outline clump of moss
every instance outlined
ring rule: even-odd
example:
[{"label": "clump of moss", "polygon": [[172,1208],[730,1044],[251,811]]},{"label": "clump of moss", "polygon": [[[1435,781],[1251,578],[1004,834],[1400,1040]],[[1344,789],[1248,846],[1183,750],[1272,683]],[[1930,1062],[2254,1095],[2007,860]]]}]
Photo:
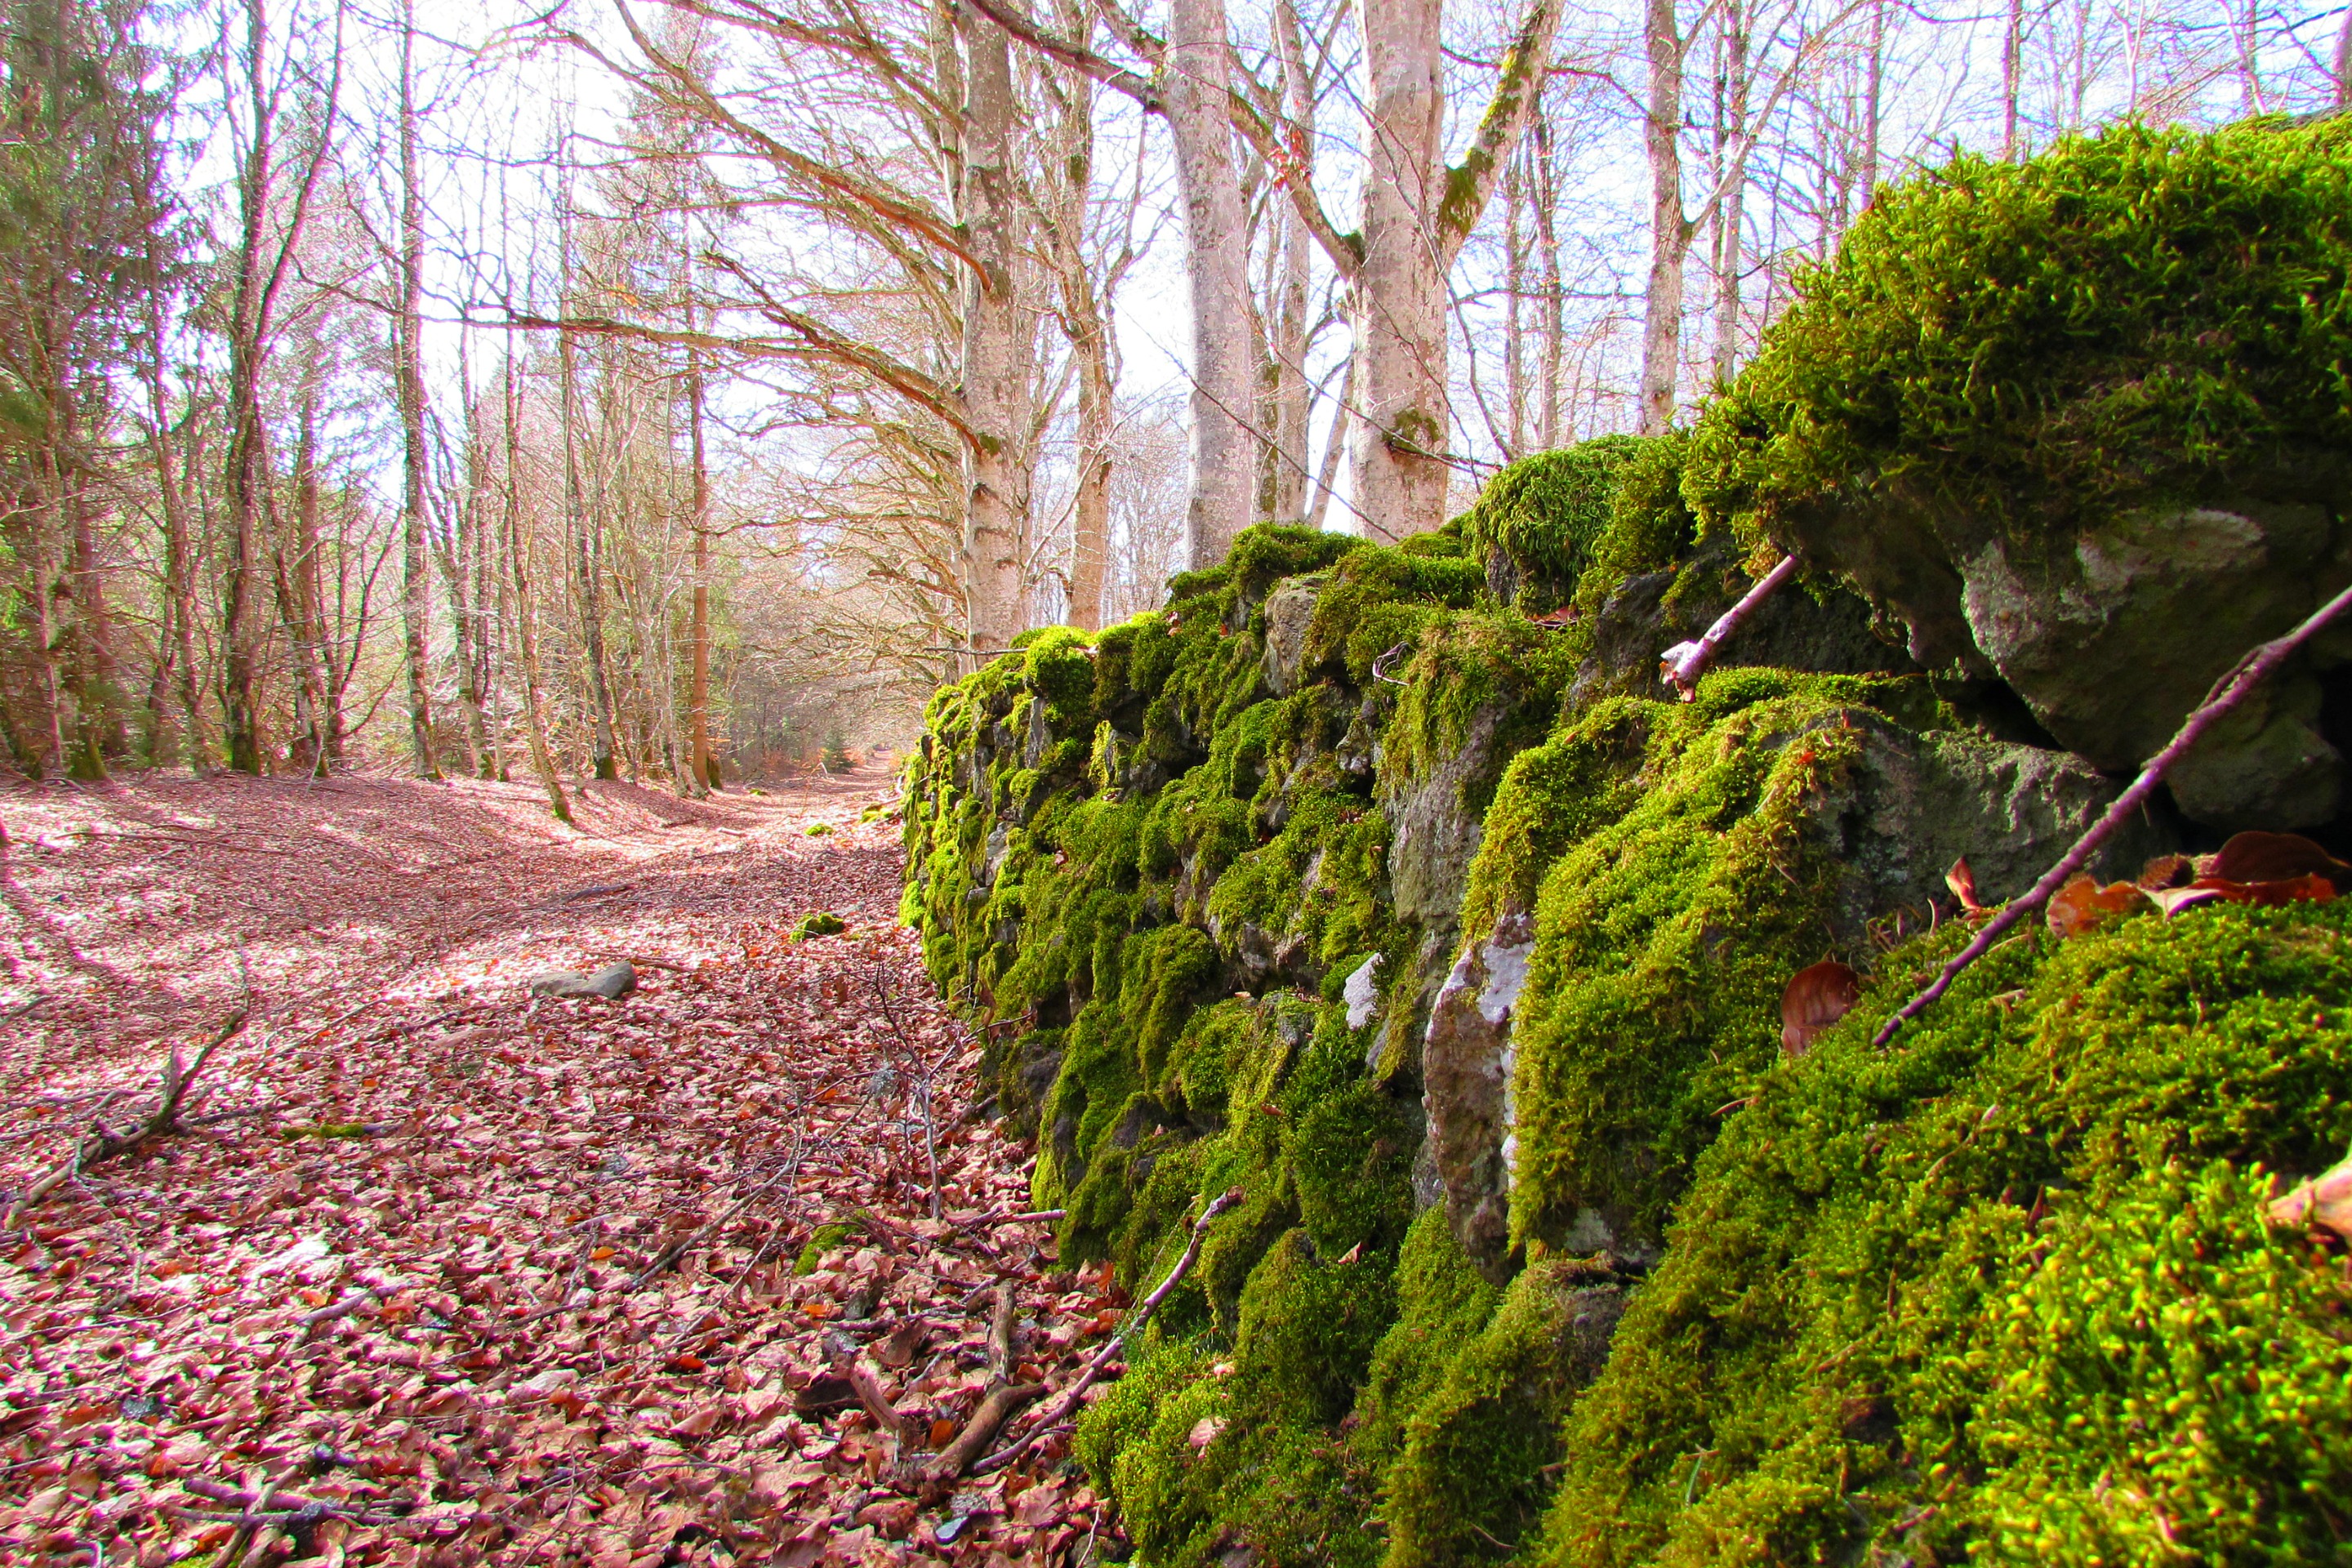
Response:
[{"label": "clump of moss", "polygon": [[793,1273],[795,1277],[806,1277],[820,1268],[824,1255],[840,1247],[855,1231],[855,1226],[845,1222],[830,1222],[819,1226],[813,1232],[795,1260]]},{"label": "clump of moss", "polygon": [[804,916],[793,927],[793,934],[796,939],[804,941],[818,937],[840,934],[847,929],[845,921],[831,910],[818,910]]},{"label": "clump of moss", "polygon": [[[1511,778],[1524,791],[1564,790],[1572,799],[1558,822],[1535,800],[1498,805],[1497,813],[1541,844],[1499,843],[1503,862],[1481,869],[1471,891],[1477,913],[1513,902],[1544,849],[1562,844],[1536,900],[1536,940],[1512,1038],[1518,1056],[1512,1209],[1515,1237],[1592,1247],[1609,1239],[1653,1241],[1694,1160],[1716,1134],[1717,1111],[1778,1056],[1778,999],[1790,973],[1826,955],[1857,956],[1866,912],[1855,909],[1825,801],[1850,795],[1874,701],[1895,701],[1900,684],[1753,669],[1717,672],[1691,704],[1604,704]],[[1631,725],[1647,737],[1637,773],[1620,773]]]},{"label": "clump of moss", "polygon": [[1616,435],[1597,437],[1567,448],[1533,455],[1507,466],[1489,482],[1463,521],[1464,541],[1486,566],[1497,597],[1531,615],[1546,612],[1569,599],[1611,521],[1612,500],[1627,465],[1645,446],[1643,437]]},{"label": "clump of moss", "polygon": [[2271,1172],[2322,1169],[2351,1137],[2352,906],[2137,917],[2063,943],[2032,935],[1988,955],[1886,1052],[1870,1047],[1869,1032],[1964,935],[1950,930],[1890,955],[1860,1007],[1801,1060],[1771,1068],[1700,1162],[1655,1276],[1633,1300],[1602,1377],[1577,1404],[1565,1430],[1567,1465],[1537,1561],[1570,1564],[1850,1559],[2333,1563],[2352,1447],[2333,1417],[2352,1382],[2352,1329],[2335,1261],[2260,1217]]},{"label": "clump of moss", "polygon": [[2352,446],[2352,411],[2342,395],[2342,367],[2352,359],[2352,176],[2340,124],[2304,128],[2258,121],[2209,134],[2129,125],[2072,140],[2021,163],[1968,153],[1879,195],[1846,234],[1833,260],[1800,279],[1797,300],[1768,331],[1761,352],[1700,421],[1685,489],[1706,516],[1734,521],[1747,536],[1780,535],[1789,512],[1864,487],[1896,484],[1962,513],[1983,513],[2021,546],[2148,500],[2194,496],[2223,473]]}]

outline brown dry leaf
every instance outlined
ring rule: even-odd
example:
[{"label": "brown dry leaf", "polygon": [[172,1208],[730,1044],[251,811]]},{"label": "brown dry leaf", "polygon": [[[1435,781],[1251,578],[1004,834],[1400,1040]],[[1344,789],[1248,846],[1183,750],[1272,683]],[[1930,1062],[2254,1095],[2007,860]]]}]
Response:
[{"label": "brown dry leaf", "polygon": [[2078,935],[2110,920],[2155,906],[2145,891],[2134,884],[2118,882],[2102,887],[2090,874],[2082,872],[2067,882],[2051,900],[2045,914],[2049,927],[2062,940]]},{"label": "brown dry leaf", "polygon": [[1823,961],[1797,973],[1784,989],[1781,1008],[1783,1016],[1782,1050],[1790,1059],[1804,1056],[1815,1039],[1849,1012],[1862,994],[1859,975],[1849,966],[1835,961]]},{"label": "brown dry leaf", "polygon": [[1966,858],[1962,855],[1946,873],[1945,879],[1948,887],[1967,914],[1975,915],[1983,912],[1987,907],[1980,902],[1973,870]]},{"label": "brown dry leaf", "polygon": [[2270,1203],[2268,1212],[2273,1222],[2284,1226],[2324,1228],[2347,1240],[2352,1240],[2352,1155],[2327,1171]]},{"label": "brown dry leaf", "polygon": [[2313,840],[2296,834],[2248,831],[2232,836],[2218,853],[2207,858],[2200,867],[2202,877],[2245,884],[2294,880],[2315,875],[2337,882],[2352,881],[2352,867],[2336,858]]},{"label": "brown dry leaf", "polygon": [[2230,896],[2222,888],[2200,883],[2189,886],[2144,888],[2150,901],[2168,917],[2203,904],[2226,900]]},{"label": "brown dry leaf", "polygon": [[2152,893],[2160,889],[2177,889],[2185,888],[2195,880],[2197,876],[2196,863],[2192,858],[2179,854],[2169,854],[2154,858],[2146,862],[2135,880],[2139,887]]},{"label": "brown dry leaf", "polygon": [[[892,1457],[835,1365],[845,1316],[929,1324],[934,1342],[982,1342],[991,1286],[1013,1281],[1024,1312],[1096,1328],[1105,1306],[1057,1268],[1051,1234],[973,1223],[1030,1208],[1025,1148],[956,1114],[975,1097],[976,1043],[929,987],[913,936],[894,927],[902,854],[890,826],[853,820],[891,781],[873,773],[765,796],[686,801],[641,786],[597,782],[577,796],[578,832],[551,824],[531,786],[472,781],[155,779],[79,795],[0,790],[19,901],[0,907],[19,966],[0,979],[0,1012],[47,996],[0,1031],[0,1188],[21,1191],[103,1097],[150,1095],[165,1046],[208,1036],[240,993],[240,949],[272,1027],[221,1049],[212,1110],[285,1109],[228,1120],[47,1202],[0,1266],[0,1497],[42,1500],[41,1531],[108,1545],[108,1561],[184,1562],[232,1533],[184,1483],[246,1489],[319,1446],[343,1458],[298,1482],[301,1495],[387,1506],[315,1532],[322,1562],[640,1561],[692,1531],[761,1544],[764,1562],[809,1563],[853,1535],[880,1552],[901,1509],[849,1530]],[[992,1510],[919,1561],[1029,1561],[1046,1531],[1118,1537],[1092,1493],[1045,1493],[1035,1538]],[[529,1001],[523,980],[623,954],[640,964],[640,990],[615,1005]],[[949,1372],[901,1394],[928,1435],[955,1431],[977,1397]],[[863,1211],[887,1229],[797,1279],[793,1264],[820,1224]],[[929,1220],[929,1171],[908,1052],[934,1064],[941,1226]],[[23,931],[24,909],[72,910],[79,963]],[[1032,1340],[1030,1373],[1066,1386],[1092,1346]],[[814,909],[840,912],[851,934],[804,945],[782,936]],[[1006,1471],[1007,1483],[1049,1473],[1068,1452],[1056,1441]],[[366,1125],[365,1139],[283,1138],[280,1126]],[[30,1521],[0,1501],[0,1538]],[[502,1537],[481,1521],[537,1516]],[[300,1326],[366,1289],[350,1312]],[[880,1018],[877,983],[899,1000]]]}]

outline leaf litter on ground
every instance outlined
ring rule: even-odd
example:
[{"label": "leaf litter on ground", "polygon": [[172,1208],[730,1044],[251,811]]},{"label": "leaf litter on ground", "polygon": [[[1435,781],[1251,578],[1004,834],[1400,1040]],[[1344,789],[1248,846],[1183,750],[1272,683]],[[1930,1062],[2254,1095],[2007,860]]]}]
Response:
[{"label": "leaf litter on ground", "polygon": [[[156,1564],[227,1555],[333,1563],[1063,1563],[1116,1538],[1055,1429],[998,1473],[938,1479],[937,1466],[992,1388],[991,1312],[1000,1285],[1014,1292],[1013,1373],[1050,1391],[995,1437],[1000,1451],[1078,1377],[1129,1303],[1103,1278],[1058,1268],[1046,1220],[1023,1219],[1032,1152],[971,1115],[978,1044],[929,987],[913,937],[895,925],[901,858],[873,771],[771,794],[689,802],[616,784],[583,791],[577,830],[545,822],[528,786],[370,779],[172,781],[0,795],[0,1191],[18,1195],[97,1125],[127,1121],[170,1049],[210,1039],[251,980],[253,1016],[192,1092],[184,1129],[66,1181],[0,1238],[0,1559]],[[619,1001],[532,998],[530,977],[627,959],[639,987]],[[819,910],[846,923],[837,936],[801,929]],[[865,1383],[894,1431],[852,1391]]]}]

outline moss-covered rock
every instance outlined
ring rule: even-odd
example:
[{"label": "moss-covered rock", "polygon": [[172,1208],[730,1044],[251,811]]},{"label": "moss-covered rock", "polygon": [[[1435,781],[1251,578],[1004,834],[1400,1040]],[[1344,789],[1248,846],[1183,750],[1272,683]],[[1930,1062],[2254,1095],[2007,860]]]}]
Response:
[{"label": "moss-covered rock", "polygon": [[1870,1048],[1870,1030],[1960,937],[1950,931],[1892,955],[1857,1012],[1802,1059],[1769,1070],[1701,1160],[1655,1277],[1634,1296],[1603,1373],[1567,1423],[1568,1462],[1538,1561],[1578,1564],[1895,1558],[1926,1562],[2337,1562],[2352,1333],[2336,1263],[2260,1219],[2270,1172],[2322,1169],[2351,1137],[2352,910],[2341,904],[2179,918],[2138,917],[2062,944],[2033,935],[1990,954],[1886,1052]]},{"label": "moss-covered rock", "polygon": [[[1705,517],[1774,540],[1822,571],[1838,573],[1907,624],[1911,654],[1929,670],[2005,681],[2056,741],[2106,769],[2130,769],[2153,753],[2223,668],[2352,581],[2352,530],[2343,500],[2352,471],[2352,409],[2342,391],[2352,352],[2352,171],[2339,121],[2305,128],[2258,121],[2204,135],[2125,126],[2018,164],[1965,155],[1876,199],[1701,424],[1685,487]],[[2185,810],[2217,826],[2296,826],[2335,815],[2343,768],[2317,720],[2316,674],[2343,658],[2332,649],[2282,685],[2259,732],[2219,737],[2174,785]]]}]

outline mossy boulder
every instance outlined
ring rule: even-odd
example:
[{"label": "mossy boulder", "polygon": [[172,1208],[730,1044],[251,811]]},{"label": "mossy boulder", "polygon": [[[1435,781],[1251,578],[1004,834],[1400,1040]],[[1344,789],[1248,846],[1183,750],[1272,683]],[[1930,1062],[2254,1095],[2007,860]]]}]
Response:
[{"label": "mossy boulder", "polygon": [[[1813,570],[1840,574],[1906,626],[1911,657],[1938,674],[2006,683],[2055,742],[2109,771],[2133,769],[2160,746],[2221,672],[2253,644],[2282,632],[2352,579],[2352,406],[2342,391],[2352,353],[2352,172],[2340,123],[2299,128],[2264,121],[2202,135],[2128,126],[2069,142],[2022,164],[1965,155],[1883,195],[1852,228],[1832,262],[1809,275],[1757,358],[1701,420],[1684,488],[1704,518],[1792,550]],[[2322,714],[2322,686],[2352,648],[2319,648],[2230,734],[2212,737],[2172,783],[2184,811],[2221,828],[2311,826],[2337,814],[2344,766]]]},{"label": "mossy boulder", "polygon": [[2352,907],[2139,916],[2063,943],[2036,933],[1992,952],[1886,1051],[1868,1044],[1877,1024],[1963,936],[1948,930],[1887,956],[1862,1005],[1804,1058],[1765,1072],[1700,1161],[1655,1275],[1633,1296],[1603,1373],[1565,1424],[1567,1462],[1533,1562],[1578,1565],[1790,1561],[2331,1563],[2340,1561],[2352,1344],[2339,1258],[2262,1214],[2275,1175],[2330,1165],[2352,1136]]}]

